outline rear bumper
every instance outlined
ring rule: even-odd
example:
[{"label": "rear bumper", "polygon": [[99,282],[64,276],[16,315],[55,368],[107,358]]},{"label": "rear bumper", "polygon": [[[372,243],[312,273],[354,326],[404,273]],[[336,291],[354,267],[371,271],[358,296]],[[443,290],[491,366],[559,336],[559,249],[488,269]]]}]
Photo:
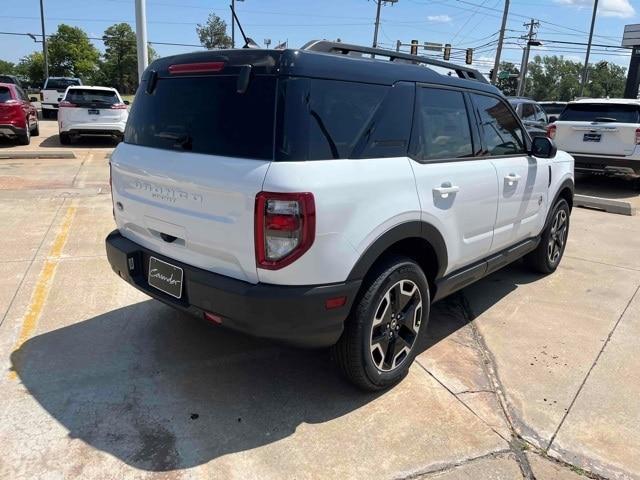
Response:
[{"label": "rear bumper", "polygon": [[73,135],[123,135],[126,124],[122,123],[73,123],[59,122],[59,131]]},{"label": "rear bumper", "polygon": [[570,153],[574,157],[575,163],[575,170],[585,172],[595,172],[617,174],[625,174],[640,175],[640,159],[630,159],[626,157],[592,156],[587,155]]},{"label": "rear bumper", "polygon": [[44,110],[58,110],[58,103],[53,104],[51,103],[41,103],[41,108]]},{"label": "rear bumper", "polygon": [[19,127],[15,125],[9,124],[0,124],[0,136],[9,137],[20,136],[26,134],[26,128]]},{"label": "rear bumper", "polygon": [[[360,280],[337,284],[314,286],[287,286],[264,284],[253,284],[190,266],[155,253],[125,238],[116,230],[106,237],[107,256],[113,270],[123,279],[138,289],[171,306],[202,318],[205,312],[211,312],[222,317],[222,326],[255,336],[278,340],[294,345],[311,348],[335,345],[343,330],[343,325],[361,284]],[[182,268],[184,273],[182,298],[176,299],[149,285],[147,281],[147,273],[150,255]],[[347,301],[343,307],[327,310],[324,303],[327,299],[346,295]],[[134,270],[129,269],[129,259],[133,259]]]}]

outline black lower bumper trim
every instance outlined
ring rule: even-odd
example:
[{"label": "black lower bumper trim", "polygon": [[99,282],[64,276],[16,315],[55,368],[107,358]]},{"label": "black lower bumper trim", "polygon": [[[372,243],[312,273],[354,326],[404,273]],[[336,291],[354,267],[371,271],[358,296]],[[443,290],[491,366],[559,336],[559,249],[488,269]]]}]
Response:
[{"label": "black lower bumper trim", "polygon": [[[169,305],[202,318],[206,311],[223,317],[222,325],[235,330],[256,336],[279,340],[294,345],[313,348],[330,346],[336,343],[342,333],[344,324],[361,284],[361,280],[318,286],[286,286],[266,284],[253,284],[193,267],[155,253],[124,237],[116,230],[106,237],[107,256],[113,270],[123,279],[140,290]],[[179,299],[169,296],[149,285],[147,281],[147,271],[150,255],[184,269],[183,296]],[[326,299],[344,296],[348,299],[343,307],[327,310],[325,304]]]},{"label": "black lower bumper trim", "polygon": [[571,154],[574,158],[576,171],[598,171],[602,172],[613,171],[617,169],[629,169],[633,171],[637,174],[640,174],[640,160],[634,160],[622,157],[618,158],[612,157],[587,156],[583,155]]},{"label": "black lower bumper trim", "polygon": [[[26,134],[26,128],[21,128],[11,124],[0,124],[0,136],[21,136]],[[7,129],[10,133],[6,133]]]}]

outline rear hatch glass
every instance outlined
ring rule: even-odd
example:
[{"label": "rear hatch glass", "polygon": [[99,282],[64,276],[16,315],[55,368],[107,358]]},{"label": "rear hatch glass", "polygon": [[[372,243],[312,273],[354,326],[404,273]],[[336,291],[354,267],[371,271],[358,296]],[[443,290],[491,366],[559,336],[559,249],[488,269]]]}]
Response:
[{"label": "rear hatch glass", "polygon": [[79,107],[101,107],[108,108],[112,105],[116,104],[120,102],[116,92],[108,90],[84,89],[78,89],[74,88],[69,90],[65,98],[68,101]]},{"label": "rear hatch glass", "polygon": [[276,87],[276,77],[272,75],[253,75],[245,93],[238,93],[238,76],[221,74],[208,76],[180,76],[159,78],[151,94],[139,89],[131,111],[125,134],[125,143],[155,148],[222,156],[261,159],[273,159],[273,147]]},{"label": "rear hatch glass", "polygon": [[541,106],[548,115],[558,115],[562,113],[565,108],[566,104],[540,104]]},{"label": "rear hatch glass", "polygon": [[76,79],[68,79],[60,78],[56,79],[54,78],[50,78],[47,80],[44,90],[56,90],[60,92],[64,92],[68,86],[76,86],[81,85],[80,80]]},{"label": "rear hatch glass", "polygon": [[640,123],[640,107],[636,105],[614,104],[595,104],[572,104],[568,105],[560,117],[560,121],[606,122],[627,123]]}]

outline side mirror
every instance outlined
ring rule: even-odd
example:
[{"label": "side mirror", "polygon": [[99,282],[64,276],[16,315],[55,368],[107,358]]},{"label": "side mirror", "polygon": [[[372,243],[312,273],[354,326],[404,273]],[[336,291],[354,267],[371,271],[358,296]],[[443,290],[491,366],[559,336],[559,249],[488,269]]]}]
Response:
[{"label": "side mirror", "polygon": [[39,98],[35,97],[31,97],[29,98],[30,102],[39,102],[40,100]]},{"label": "side mirror", "polygon": [[130,105],[130,101],[129,100],[125,100],[122,102],[126,105]]},{"label": "side mirror", "polygon": [[535,157],[544,158],[551,158],[555,157],[557,152],[557,148],[553,140],[546,137],[539,136],[541,137],[533,137],[531,147],[529,154]]},{"label": "side mirror", "polygon": [[553,123],[557,121],[558,119],[558,117],[554,115],[552,115],[548,117],[548,123]]}]

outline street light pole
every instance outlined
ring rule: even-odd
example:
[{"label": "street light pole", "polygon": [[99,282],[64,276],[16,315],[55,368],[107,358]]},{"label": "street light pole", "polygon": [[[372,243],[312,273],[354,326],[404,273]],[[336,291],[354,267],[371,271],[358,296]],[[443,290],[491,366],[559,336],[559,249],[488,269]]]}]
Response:
[{"label": "street light pole", "polygon": [[584,68],[581,81],[580,92],[579,96],[583,96],[585,86],[587,81],[588,74],[589,60],[592,42],[597,11],[598,4],[598,0],[594,0],[594,5],[591,24],[588,44],[587,48]]},{"label": "street light pole", "polygon": [[146,5],[146,0],[136,0],[135,6],[136,20],[137,53],[139,82],[141,81],[142,75],[148,65],[148,47],[147,38]]},{"label": "street light pole", "polygon": [[505,32],[510,4],[510,0],[505,0],[505,5],[499,38],[495,57],[493,73],[490,80],[495,85],[497,77],[499,68],[504,39]]},{"label": "street light pole", "polygon": [[46,81],[49,75],[48,72],[48,53],[46,36],[45,31],[44,13],[43,0],[40,0],[40,4],[41,22],[43,50],[44,68],[44,80]]}]

